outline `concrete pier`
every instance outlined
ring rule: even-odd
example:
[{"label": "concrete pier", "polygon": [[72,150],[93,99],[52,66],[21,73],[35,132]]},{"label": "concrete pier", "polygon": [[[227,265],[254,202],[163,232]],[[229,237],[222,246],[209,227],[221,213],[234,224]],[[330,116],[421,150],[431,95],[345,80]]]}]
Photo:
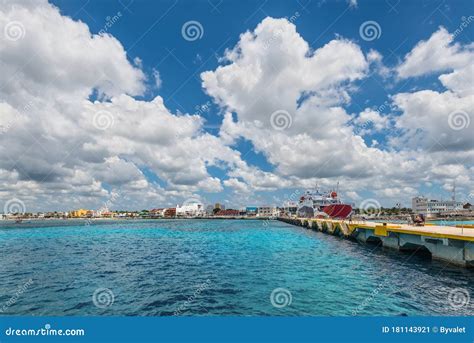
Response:
[{"label": "concrete pier", "polygon": [[424,226],[415,226],[404,224],[397,224],[370,222],[312,218],[278,218],[278,220],[294,225],[301,226],[333,235],[357,240],[364,243],[376,243],[380,244],[384,247],[402,251],[417,251],[422,250],[430,253],[432,258],[447,261],[456,265],[467,267],[474,267],[474,229],[472,225],[444,226],[439,226],[428,224]]}]

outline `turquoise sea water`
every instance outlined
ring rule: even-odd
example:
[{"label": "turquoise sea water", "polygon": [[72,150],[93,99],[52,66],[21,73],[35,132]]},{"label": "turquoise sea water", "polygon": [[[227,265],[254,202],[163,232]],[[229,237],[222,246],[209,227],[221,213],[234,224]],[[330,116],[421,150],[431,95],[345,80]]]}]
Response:
[{"label": "turquoise sea water", "polygon": [[[422,258],[358,243],[275,221],[235,220],[135,220],[131,221],[97,221],[89,225],[75,221],[50,221],[15,224],[2,222],[0,229],[0,314],[31,315],[287,315],[474,315],[473,301],[460,307],[458,302],[452,303],[453,295],[467,294],[474,298],[473,271]],[[272,305],[271,294],[276,295]]]},{"label": "turquoise sea water", "polygon": [[439,220],[435,221],[429,222],[437,225],[446,226],[453,226],[466,224],[469,225],[474,225],[474,221],[472,220],[462,220],[456,221],[458,220]]}]

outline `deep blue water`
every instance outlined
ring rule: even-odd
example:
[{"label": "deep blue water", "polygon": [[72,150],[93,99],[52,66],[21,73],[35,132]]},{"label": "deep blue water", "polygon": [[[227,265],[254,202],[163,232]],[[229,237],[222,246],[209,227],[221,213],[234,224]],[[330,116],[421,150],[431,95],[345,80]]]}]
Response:
[{"label": "deep blue water", "polygon": [[[453,305],[448,299],[455,289],[461,289],[474,299],[474,272],[441,262],[361,244],[275,221],[237,220],[135,220],[129,221],[94,222],[89,226],[80,221],[48,221],[17,224],[0,223],[0,313],[22,315],[314,315],[474,315],[473,300],[461,307]],[[283,288],[291,293],[291,304],[280,308],[272,305],[270,295],[276,288]],[[99,302],[104,308],[94,306],[93,293],[104,288],[111,290]],[[275,304],[287,299],[280,297]],[[111,304],[111,292],[115,300]]]}]

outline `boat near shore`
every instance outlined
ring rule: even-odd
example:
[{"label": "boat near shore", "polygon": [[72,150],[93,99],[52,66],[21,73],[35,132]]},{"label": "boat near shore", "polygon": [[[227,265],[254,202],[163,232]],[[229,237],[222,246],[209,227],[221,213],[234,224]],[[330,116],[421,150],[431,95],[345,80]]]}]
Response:
[{"label": "boat near shore", "polygon": [[313,218],[325,218],[344,219],[348,217],[352,214],[352,205],[343,203],[339,197],[337,191],[321,192],[317,189],[314,191],[306,191],[300,198],[297,211],[298,217]]}]

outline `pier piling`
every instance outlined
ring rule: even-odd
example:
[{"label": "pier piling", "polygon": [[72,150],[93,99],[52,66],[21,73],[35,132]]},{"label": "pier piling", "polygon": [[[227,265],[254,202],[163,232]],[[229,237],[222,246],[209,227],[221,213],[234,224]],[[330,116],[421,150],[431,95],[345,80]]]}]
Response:
[{"label": "pier piling", "polygon": [[384,247],[401,251],[429,251],[432,258],[447,261],[453,264],[465,267],[474,267],[474,227],[465,226],[467,227],[440,226],[432,225],[421,227],[404,224],[393,224],[370,222],[365,221],[355,222],[344,220],[309,218],[278,218],[280,221],[337,236],[359,241],[363,243],[379,243]]}]

